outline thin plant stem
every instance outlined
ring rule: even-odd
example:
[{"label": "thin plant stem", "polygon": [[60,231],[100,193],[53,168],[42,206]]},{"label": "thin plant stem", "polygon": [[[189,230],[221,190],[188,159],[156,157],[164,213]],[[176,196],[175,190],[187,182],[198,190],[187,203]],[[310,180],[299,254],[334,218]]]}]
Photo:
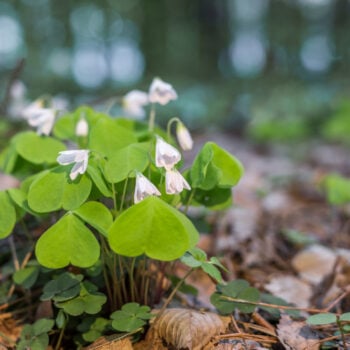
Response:
[{"label": "thin plant stem", "polygon": [[63,338],[66,325],[66,322],[65,322],[63,327],[62,327],[60,331],[58,340],[55,347],[55,350],[59,350],[61,346],[62,340]]},{"label": "thin plant stem", "polygon": [[144,298],[143,302],[146,306],[145,299],[146,299],[144,295],[145,293],[145,288],[146,274],[147,268],[146,270],[147,263],[147,259],[146,255],[144,255],[142,261],[142,268],[140,268],[141,280],[140,293],[141,297],[143,294]]},{"label": "thin plant stem", "polygon": [[185,275],[177,284],[164,303],[162,307],[158,313],[153,323],[153,325],[157,322],[175,295],[179,289],[185,281],[194,270],[194,268],[191,268]]},{"label": "thin plant stem", "polygon": [[115,184],[113,183],[112,184],[113,203],[113,205],[115,212],[115,216],[116,214],[118,209],[117,208],[116,192],[115,188]]},{"label": "thin plant stem", "polygon": [[127,301],[128,299],[128,294],[126,288],[125,281],[125,277],[123,263],[122,257],[119,254],[118,256],[118,260],[120,272],[120,276],[121,290],[122,303]]},{"label": "thin plant stem", "polygon": [[134,276],[134,272],[136,260],[136,257],[133,257],[131,261],[131,264],[129,272],[129,279],[130,287],[131,297],[131,301],[135,302],[135,289]]},{"label": "thin plant stem", "polygon": [[108,248],[104,237],[102,235],[100,241],[101,239],[102,250],[101,254],[103,270],[103,274],[107,291],[108,298],[111,304],[112,309],[115,309],[116,305],[114,304],[114,300],[112,296],[112,291],[107,271],[107,270]]},{"label": "thin plant stem", "polygon": [[12,257],[15,270],[18,271],[20,268],[19,260],[18,259],[15,245],[13,235],[11,235],[8,239],[9,244]]},{"label": "thin plant stem", "polygon": [[124,204],[126,195],[127,187],[129,178],[128,176],[125,180],[125,184],[124,184],[122,196],[121,200],[120,207],[119,211],[121,212],[123,209]]},{"label": "thin plant stem", "polygon": [[149,130],[151,133],[154,129],[155,121],[155,114],[156,116],[155,107],[155,103],[152,103],[151,106],[150,110],[149,123]]},{"label": "thin plant stem", "polygon": [[337,316],[336,319],[336,323],[339,329],[341,335],[341,339],[345,350],[347,348],[345,335],[344,332],[339,316]]},{"label": "thin plant stem", "polygon": [[189,206],[191,202],[194,197],[196,191],[195,187],[191,192],[187,201],[184,211],[185,214],[187,214],[189,207]]},{"label": "thin plant stem", "polygon": [[120,97],[114,97],[112,98],[107,101],[107,105],[105,111],[106,114],[110,114],[110,112],[112,108],[117,102],[121,102],[122,100],[122,98]]},{"label": "thin plant stem", "polygon": [[181,123],[181,120],[179,118],[175,117],[174,117],[170,119],[167,124],[167,140],[170,141],[171,135],[171,127],[174,122],[178,122]]}]

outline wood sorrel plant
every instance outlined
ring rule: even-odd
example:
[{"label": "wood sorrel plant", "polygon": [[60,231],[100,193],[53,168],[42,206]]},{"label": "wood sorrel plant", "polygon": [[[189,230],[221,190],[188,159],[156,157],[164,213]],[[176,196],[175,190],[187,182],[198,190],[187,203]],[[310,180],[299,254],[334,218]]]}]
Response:
[{"label": "wood sorrel plant", "polygon": [[[215,209],[225,208],[231,204],[231,188],[236,185],[243,173],[243,167],[237,159],[213,142],[206,143],[198,153],[191,167],[181,174],[181,155],[170,134],[170,125],[175,122],[177,126],[179,144],[188,149],[192,147],[192,138],[180,119],[171,118],[167,133],[155,126],[155,103],[163,105],[178,97],[173,87],[159,79],[154,79],[149,93],[128,94],[127,111],[142,115],[146,96],[151,104],[149,123],[127,118],[114,118],[84,106],[71,113],[65,113],[58,117],[56,111],[43,107],[38,101],[29,106],[24,113],[31,126],[37,127],[37,132],[29,131],[20,132],[11,139],[8,146],[1,154],[1,166],[4,171],[17,177],[21,182],[20,187],[0,192],[0,239],[21,231],[18,222],[25,223],[31,216],[48,227],[37,240],[29,233],[29,250],[34,248],[36,258],[40,265],[52,271],[52,280],[44,286],[42,300],[52,300],[57,308],[69,315],[97,314],[105,304],[113,311],[129,301],[149,305],[158,302],[163,291],[169,262],[188,256],[182,261],[193,268],[201,267],[215,278],[220,280],[220,274],[215,266],[221,266],[217,259],[206,260],[206,256],[194,248],[198,240],[198,232],[186,214],[188,206],[202,206]],[[21,269],[19,275],[32,276],[32,281],[38,278],[40,267],[33,259],[31,270]],[[60,312],[59,328],[65,329],[65,320]],[[33,265],[36,272],[33,278]]]}]

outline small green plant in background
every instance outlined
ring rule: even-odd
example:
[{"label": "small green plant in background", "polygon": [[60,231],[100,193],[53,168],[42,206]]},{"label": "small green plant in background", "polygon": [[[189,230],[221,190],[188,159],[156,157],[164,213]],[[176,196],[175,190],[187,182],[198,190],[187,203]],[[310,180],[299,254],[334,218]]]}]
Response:
[{"label": "small green plant in background", "polygon": [[[39,342],[38,349],[47,347],[48,333],[57,350],[69,332],[83,319],[79,337],[73,341],[80,346],[111,330],[130,332],[142,327],[150,319],[149,307],[159,302],[166,291],[163,284],[171,277],[173,264],[168,263],[180,259],[193,269],[201,268],[216,280],[221,281],[220,269],[224,268],[216,258],[207,259],[206,254],[195,247],[199,236],[197,230],[187,215],[188,206],[202,206],[212,209],[221,209],[231,205],[231,188],[237,184],[243,173],[243,167],[235,157],[213,142],[207,142],[198,153],[191,166],[181,174],[182,156],[171,134],[171,127],[175,122],[178,144],[185,150],[191,149],[193,141],[184,124],[177,117],[170,120],[166,132],[155,125],[156,104],[164,105],[178,97],[173,87],[159,79],[154,79],[148,94],[140,91],[124,96],[123,106],[127,114],[137,117],[144,116],[144,105],[151,103],[149,123],[130,118],[115,118],[84,106],[70,113],[55,111],[46,101],[38,100],[26,108],[23,114],[30,125],[38,131],[23,131],[14,136],[0,155],[0,164],[3,171],[20,179],[20,186],[0,192],[0,239],[9,238],[15,268],[14,281],[31,301],[30,288],[42,287],[40,301],[52,303],[55,323],[46,329],[35,325],[27,327],[22,336],[22,343]],[[34,235],[30,228],[45,228],[41,235]],[[184,278],[174,286],[174,292],[182,285]],[[18,258],[18,251],[27,258]]]}]

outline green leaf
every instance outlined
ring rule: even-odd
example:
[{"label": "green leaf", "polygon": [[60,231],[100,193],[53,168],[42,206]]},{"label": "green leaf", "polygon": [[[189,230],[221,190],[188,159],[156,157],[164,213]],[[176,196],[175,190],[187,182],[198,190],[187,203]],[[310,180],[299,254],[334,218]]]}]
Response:
[{"label": "green leaf", "polygon": [[62,268],[70,264],[80,267],[88,267],[93,265],[98,260],[100,252],[99,244],[91,231],[72,213],[68,213],[47,230],[38,240],[35,251],[38,260],[41,265],[50,268]]},{"label": "green leaf", "polygon": [[12,173],[14,171],[18,156],[18,154],[16,150],[15,145],[11,143],[9,147],[5,148],[1,153],[0,156],[0,166],[3,171],[8,174]]},{"label": "green leaf", "polygon": [[116,183],[124,180],[128,177],[134,177],[136,173],[131,171],[135,170],[142,173],[145,170],[149,163],[149,157],[148,153],[149,147],[149,143],[136,143],[115,151],[115,152],[106,163],[105,167],[105,171],[106,177],[109,182]]},{"label": "green leaf", "polygon": [[147,323],[143,320],[147,320],[153,317],[150,313],[150,308],[147,306],[141,306],[137,303],[130,303],[123,305],[121,310],[116,311],[111,314],[112,322],[112,327],[117,330],[125,332],[131,332],[141,327]]},{"label": "green leaf", "polygon": [[91,291],[86,283],[82,283],[81,288],[80,295],[72,299],[66,301],[60,302],[55,303],[56,306],[63,309],[66,313],[70,315],[77,316],[83,314],[84,312],[88,314],[96,314],[100,312],[103,304],[105,304],[107,299],[105,295],[101,293]]},{"label": "green leaf", "polygon": [[237,279],[230,282],[226,285],[222,286],[220,284],[219,289],[222,293],[223,294],[230,297],[237,298],[240,292],[241,292],[250,286],[248,282],[245,280],[241,279]]},{"label": "green leaf", "polygon": [[31,209],[39,213],[43,213],[55,211],[60,209],[71,210],[75,209],[82,205],[87,199],[90,193],[92,184],[90,179],[84,174],[78,177],[75,181],[71,181],[69,178],[65,168],[61,167],[57,167],[49,171],[44,171],[39,177],[34,180],[29,189],[28,196],[28,203]]},{"label": "green leaf", "polygon": [[101,193],[103,196],[112,198],[112,194],[107,185],[100,170],[96,167],[91,165],[92,161],[90,161],[88,166],[87,168],[87,172],[90,177],[97,188]]},{"label": "green leaf", "polygon": [[345,178],[337,174],[331,174],[326,176],[323,182],[324,188],[325,188],[328,201],[333,205],[342,205],[350,202],[350,179]]},{"label": "green leaf", "polygon": [[350,312],[346,312],[348,313],[342,313],[344,314],[340,315],[340,321],[350,321]]},{"label": "green leaf", "polygon": [[53,328],[54,324],[54,320],[50,319],[42,318],[44,319],[40,319],[33,324],[33,331],[34,335],[38,336],[44,333],[46,333],[50,331]]},{"label": "green leaf", "polygon": [[191,183],[193,188],[199,188],[203,190],[210,190],[217,186],[223,188],[231,187],[237,184],[243,174],[243,167],[239,160],[217,145],[212,142],[207,142],[198,154],[193,163],[190,174],[191,178]]},{"label": "green leaf", "polygon": [[337,319],[335,314],[331,313],[320,313],[311,316],[307,318],[306,322],[311,325],[323,325],[327,324],[336,323],[336,321]]},{"label": "green leaf", "polygon": [[111,227],[108,234],[108,239],[112,250],[119,254],[132,257],[144,254],[152,258],[160,260],[168,261],[176,259],[183,255],[186,250],[190,248],[190,244],[198,239],[198,233],[188,218],[184,215],[160,199],[154,196],[150,196],[139,203],[130,207],[121,214],[115,221]]},{"label": "green leaf", "polygon": [[40,298],[42,300],[48,300],[52,299],[56,301],[62,301],[70,299],[78,295],[80,291],[80,283],[83,279],[83,275],[76,275],[68,272],[64,272],[54,279],[47,282],[43,288],[43,293]]},{"label": "green leaf", "polygon": [[116,124],[115,120],[104,118],[98,120],[92,129],[89,135],[89,141],[88,148],[95,151],[99,152],[109,158],[113,156],[116,151],[133,143],[137,142],[135,135],[127,129]]},{"label": "green leaf", "polygon": [[181,262],[189,266],[194,268],[199,267],[203,264],[202,263],[206,261],[207,257],[206,253],[201,249],[197,247],[193,247],[181,257]]},{"label": "green leaf", "polygon": [[38,266],[29,266],[16,271],[13,275],[13,279],[16,284],[20,285],[24,288],[26,289],[30,289],[35,283],[39,275],[40,270]]},{"label": "green leaf", "polygon": [[201,267],[207,274],[218,282],[222,282],[222,277],[220,272],[217,267],[212,264],[208,262],[203,262],[201,266]]},{"label": "green leaf", "polygon": [[15,145],[17,153],[22,157],[28,161],[35,164],[54,164],[59,152],[66,149],[65,145],[61,142],[50,137],[40,136],[33,132],[24,132],[16,135],[12,140]]},{"label": "green leaf", "polygon": [[14,206],[8,195],[5,191],[0,191],[0,206],[1,210],[0,217],[0,239],[1,239],[5,238],[11,234],[15,225],[16,221],[16,211]]},{"label": "green leaf", "polygon": [[113,222],[113,218],[111,213],[109,209],[101,203],[92,201],[85,203],[79,208],[73,212],[78,216],[84,221],[93,227],[105,236],[107,237],[108,233],[107,232]]},{"label": "green leaf", "polygon": [[[88,330],[83,333],[82,332],[82,336],[85,341],[92,342],[94,341],[102,335],[107,329],[110,323],[110,321],[106,319],[101,317],[99,317],[95,318],[92,323],[90,320],[90,324]],[[84,318],[83,323],[85,320]]]},{"label": "green leaf", "polygon": [[232,302],[225,300],[222,299],[222,294],[216,292],[212,294],[210,298],[210,302],[213,304],[220,314],[227,315],[231,314],[235,309],[236,308],[236,304]]},{"label": "green leaf", "polygon": [[208,208],[212,210],[221,210],[230,207],[232,204],[232,192],[231,188],[225,188],[215,187],[209,190],[196,189],[195,193],[193,198],[196,203],[203,205]]},{"label": "green leaf", "polygon": [[[244,290],[238,294],[238,298],[241,299],[252,302],[258,302],[260,298],[260,293],[257,288],[249,287],[248,288]],[[245,303],[237,303],[236,307],[242,312],[246,313],[250,313],[254,311],[257,306],[253,304]]]}]

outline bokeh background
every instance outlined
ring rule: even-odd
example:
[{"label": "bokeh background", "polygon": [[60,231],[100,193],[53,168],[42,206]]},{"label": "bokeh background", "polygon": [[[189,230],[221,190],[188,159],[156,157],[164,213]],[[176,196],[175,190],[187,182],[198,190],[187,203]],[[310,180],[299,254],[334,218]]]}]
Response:
[{"label": "bokeh background", "polygon": [[[0,1],[0,90],[2,101],[2,114],[11,115],[11,101],[24,92],[27,99],[33,99],[43,94],[50,94],[67,101],[71,109],[82,103],[99,103],[113,96],[121,96],[131,89],[147,90],[153,77],[158,76],[174,85],[180,98],[159,112],[162,117],[181,115],[192,129],[220,127],[253,137],[258,140],[294,140],[314,136],[347,141],[350,130],[350,107],[348,101],[350,94],[350,0],[136,0],[63,1],[45,0]],[[10,81],[21,79],[24,85],[17,85],[9,92]]]}]

